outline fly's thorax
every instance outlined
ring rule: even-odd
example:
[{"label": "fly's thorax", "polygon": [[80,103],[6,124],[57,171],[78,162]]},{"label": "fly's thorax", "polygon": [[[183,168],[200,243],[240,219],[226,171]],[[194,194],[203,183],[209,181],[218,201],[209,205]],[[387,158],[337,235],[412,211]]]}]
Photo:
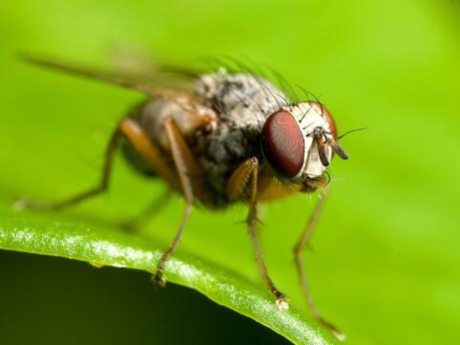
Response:
[{"label": "fly's thorax", "polygon": [[193,92],[195,96],[205,105],[214,110],[217,116],[217,120],[212,130],[204,134],[199,133],[194,147],[199,156],[205,172],[207,181],[217,196],[225,200],[225,186],[229,177],[239,164],[252,157],[256,156],[260,159],[260,137],[261,131],[267,117],[281,106],[286,106],[288,102],[286,96],[268,81],[262,78],[245,73],[228,73],[225,69],[221,69],[217,72],[203,75],[196,81]]},{"label": "fly's thorax", "polygon": [[271,83],[263,78],[245,73],[230,74],[222,67],[218,72],[203,75],[195,82],[194,92],[199,98],[216,112],[221,120],[234,123],[233,125],[237,127],[241,126],[260,127],[264,122],[267,116],[280,107],[288,104],[287,97]]},{"label": "fly's thorax", "polygon": [[215,199],[215,204],[227,203],[226,186],[228,179],[234,171],[241,163],[250,158],[259,155],[259,145],[261,126],[245,126],[227,121],[217,121],[216,126],[211,132],[197,132],[193,144],[193,148],[199,159],[208,183]]}]

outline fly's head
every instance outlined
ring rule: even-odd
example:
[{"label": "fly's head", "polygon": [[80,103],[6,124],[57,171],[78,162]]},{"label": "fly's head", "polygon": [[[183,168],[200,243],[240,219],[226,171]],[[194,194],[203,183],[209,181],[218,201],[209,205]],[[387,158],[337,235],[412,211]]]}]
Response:
[{"label": "fly's head", "polygon": [[338,143],[337,131],[334,120],[329,112],[321,103],[308,101],[281,108],[269,116],[263,126],[261,136],[262,153],[276,175],[283,180],[304,185],[306,191],[313,190],[328,183],[325,177],[326,170],[331,161],[333,155],[337,154],[341,159],[347,159],[348,155]]}]

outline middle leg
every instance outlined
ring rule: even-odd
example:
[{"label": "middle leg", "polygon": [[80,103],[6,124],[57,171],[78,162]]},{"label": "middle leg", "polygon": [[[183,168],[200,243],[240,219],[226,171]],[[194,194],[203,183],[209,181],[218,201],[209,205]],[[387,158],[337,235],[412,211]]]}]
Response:
[{"label": "middle leg", "polygon": [[315,208],[311,216],[294,249],[295,262],[303,294],[310,312],[317,321],[330,330],[339,340],[343,340],[345,336],[337,327],[323,317],[316,306],[310,291],[302,254],[309,243],[316,227],[320,215],[325,203],[328,189],[327,186],[324,190],[324,195],[322,195]]},{"label": "middle leg", "polygon": [[257,194],[259,163],[257,158],[253,157],[242,163],[232,174],[227,185],[227,193],[230,199],[236,200],[244,198],[247,198],[246,193],[249,193],[249,210],[246,220],[248,232],[250,236],[253,248],[258,266],[264,281],[269,290],[276,299],[276,304],[280,310],[285,310],[289,307],[286,296],[276,287],[269,275],[262,252],[260,242],[257,233],[257,226],[258,222],[257,215]]}]

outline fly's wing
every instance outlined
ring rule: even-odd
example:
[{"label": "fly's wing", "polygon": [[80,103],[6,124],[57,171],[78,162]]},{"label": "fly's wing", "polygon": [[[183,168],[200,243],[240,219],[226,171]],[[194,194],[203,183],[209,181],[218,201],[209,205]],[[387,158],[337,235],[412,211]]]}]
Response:
[{"label": "fly's wing", "polygon": [[135,52],[131,50],[115,49],[110,55],[110,59],[117,71],[123,74],[128,74],[148,83],[160,84],[172,88],[190,88],[190,84],[199,77],[203,72],[189,68],[180,67],[178,66],[165,64],[161,59],[157,59],[141,52]]},{"label": "fly's wing", "polygon": [[166,66],[162,67],[144,63],[140,66],[139,61],[131,61],[131,68],[125,62],[124,66],[120,65],[113,71],[81,66],[75,64],[29,55],[22,55],[22,58],[28,62],[43,67],[87,78],[104,82],[143,93],[153,97],[163,97],[165,93],[165,89],[171,89],[174,91],[186,91],[190,90],[195,75],[191,73],[180,72],[173,69],[169,70]]}]

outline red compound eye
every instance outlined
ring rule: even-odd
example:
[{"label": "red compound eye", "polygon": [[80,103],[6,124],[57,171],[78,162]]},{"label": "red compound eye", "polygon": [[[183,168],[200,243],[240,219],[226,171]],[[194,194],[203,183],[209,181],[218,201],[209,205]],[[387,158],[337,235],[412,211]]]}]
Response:
[{"label": "red compound eye", "polygon": [[290,112],[283,110],[279,110],[268,117],[263,127],[261,140],[262,142],[262,150],[265,157],[273,168],[282,175],[286,177],[293,177],[299,173],[303,165],[304,159],[304,138],[297,122]]}]

